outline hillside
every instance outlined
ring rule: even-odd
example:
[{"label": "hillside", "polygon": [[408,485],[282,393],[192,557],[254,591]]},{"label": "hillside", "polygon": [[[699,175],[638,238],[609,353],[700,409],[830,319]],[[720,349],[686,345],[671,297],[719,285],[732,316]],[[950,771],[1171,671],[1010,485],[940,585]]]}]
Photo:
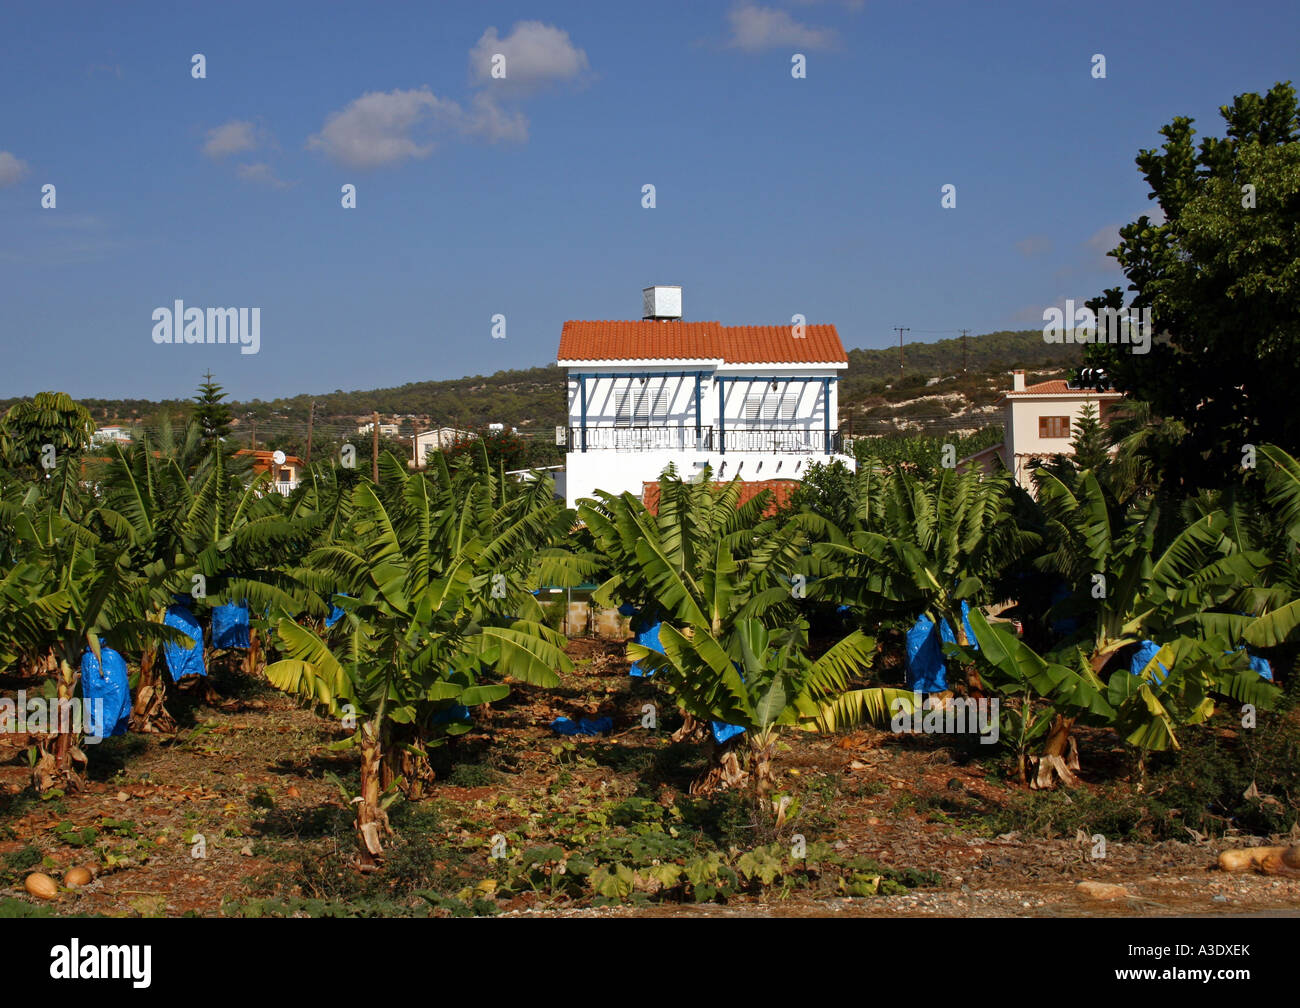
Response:
[{"label": "hillside", "polygon": [[[974,420],[984,416],[1007,384],[1006,372],[1018,366],[1042,374],[1058,373],[1080,361],[1079,347],[1044,344],[1039,330],[998,332],[970,337],[966,346],[969,371],[962,375],[963,348],[961,339],[905,343],[903,378],[899,378],[897,348],[852,349],[840,396],[842,424],[869,430],[904,420],[904,427],[952,426],[969,414]],[[401,424],[403,435],[415,426],[450,426],[473,429],[497,422],[546,435],[566,420],[563,372],[553,365],[448,380],[414,382],[391,388],[294,395],[269,401],[231,402],[235,417],[252,417],[265,432],[304,430],[313,401],[318,431],[343,430],[355,419],[377,411],[385,417],[411,418]],[[164,409],[174,413],[188,408],[187,400],[83,399],[98,422],[148,420]],[[945,379],[935,388],[926,388],[927,379]],[[0,410],[18,400],[0,400]]]}]

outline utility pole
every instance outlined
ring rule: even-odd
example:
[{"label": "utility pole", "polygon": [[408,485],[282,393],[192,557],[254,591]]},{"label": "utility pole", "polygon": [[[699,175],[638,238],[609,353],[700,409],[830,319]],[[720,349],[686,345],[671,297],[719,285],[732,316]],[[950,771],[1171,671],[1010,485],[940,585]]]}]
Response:
[{"label": "utility pole", "polygon": [[257,440],[256,436],[257,428],[257,422],[255,417],[251,421],[251,447],[253,451],[256,451]]},{"label": "utility pole", "polygon": [[902,377],[904,367],[903,334],[905,332],[910,331],[910,327],[894,327],[897,331],[899,335],[899,350],[900,372],[900,378]]},{"label": "utility pole", "polygon": [[970,330],[968,329],[960,329],[962,336],[963,360],[963,373],[966,373],[968,369],[967,336]]},{"label": "utility pole", "polygon": [[378,457],[379,443],[379,415],[376,410],[372,415],[372,480],[377,485],[379,481],[379,461]]},{"label": "utility pole", "polygon": [[307,436],[306,461],[310,465],[312,452],[313,425],[314,417],[314,400],[310,405],[309,418]]}]

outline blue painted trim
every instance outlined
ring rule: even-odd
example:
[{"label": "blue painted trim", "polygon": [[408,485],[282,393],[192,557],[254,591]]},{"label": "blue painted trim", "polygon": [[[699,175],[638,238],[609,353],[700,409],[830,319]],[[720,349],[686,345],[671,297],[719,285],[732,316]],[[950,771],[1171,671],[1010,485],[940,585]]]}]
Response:
[{"label": "blue painted trim", "polygon": [[702,419],[701,376],[698,372],[695,377],[696,446],[697,450],[701,447],[702,429]]},{"label": "blue painted trim", "polygon": [[825,454],[831,455],[831,426],[829,410],[829,402],[830,380],[823,377],[822,383],[823,387],[824,407],[825,433]]},{"label": "blue painted trim", "polygon": [[720,454],[725,454],[725,384],[726,378],[717,375],[716,379],[719,399],[719,450]]},{"label": "blue painted trim", "polygon": [[579,376],[580,394],[580,419],[581,441],[581,452],[587,452],[587,414],[586,375]]}]

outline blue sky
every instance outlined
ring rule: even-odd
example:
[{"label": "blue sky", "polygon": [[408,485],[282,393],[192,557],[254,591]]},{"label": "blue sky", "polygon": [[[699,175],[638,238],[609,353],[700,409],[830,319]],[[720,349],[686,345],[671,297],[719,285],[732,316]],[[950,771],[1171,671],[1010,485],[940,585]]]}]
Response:
[{"label": "blue sky", "polygon": [[[681,283],[685,317],[734,324],[788,323],[793,314],[836,324],[847,347],[890,346],[896,324],[929,341],[957,329],[1041,328],[1044,307],[1091,296],[1123,279],[1105,255],[1119,226],[1150,208],[1132,157],[1176,114],[1218,134],[1220,104],[1300,75],[1300,6],[1292,1],[1097,3],[655,2],[593,3],[192,4],[8,3],[0,10],[0,332],[0,397],[53,388],[86,397],[186,397],[208,367],[237,399],[387,386],[552,362],[564,319],[639,317],[642,286]],[[261,307],[261,350],[154,343],[152,312],[179,299],[194,307]],[[342,209],[340,187],[357,186],[357,209]],[[805,54],[807,78],[791,77],[792,54]],[[40,208],[43,185],[56,185],[56,208]],[[941,208],[943,185],[956,185],[957,208]],[[206,79],[191,76],[193,53],[206,56]],[[506,339],[491,338],[494,314],[506,316]],[[1092,54],[1106,56],[1106,78],[1092,77]],[[489,76],[495,54],[505,55],[505,80]],[[656,186],[656,208],[641,207],[645,183]]]}]

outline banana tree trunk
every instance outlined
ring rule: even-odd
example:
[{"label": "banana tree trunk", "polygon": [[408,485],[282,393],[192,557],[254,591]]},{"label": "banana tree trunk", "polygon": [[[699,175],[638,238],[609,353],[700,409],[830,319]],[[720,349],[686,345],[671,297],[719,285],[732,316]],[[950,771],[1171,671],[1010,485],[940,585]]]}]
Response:
[{"label": "banana tree trunk", "polygon": [[1080,769],[1077,752],[1077,744],[1072,733],[1076,718],[1058,714],[1053,718],[1042,754],[1036,758],[1037,772],[1030,785],[1033,789],[1045,789],[1053,787],[1058,780],[1068,786],[1077,786],[1078,782],[1073,773]]},{"label": "banana tree trunk", "polygon": [[157,657],[157,648],[147,648],[141,658],[139,678],[133,699],[132,711],[128,726],[132,732],[173,734],[177,729],[176,721],[165,708],[165,683]]},{"label": "banana tree trunk", "polygon": [[736,736],[719,745],[710,735],[711,751],[709,769],[691,785],[689,790],[692,795],[707,795],[723,789],[735,787],[748,779],[749,775],[741,768],[738,751],[740,746],[744,741],[744,736]]},{"label": "banana tree trunk", "polygon": [[[986,693],[978,670],[974,664],[969,664],[964,667],[968,696],[978,699],[985,697]],[[951,618],[956,642],[962,648],[968,648],[971,643],[965,629],[965,622],[962,618],[959,606]]]},{"label": "banana tree trunk", "polygon": [[367,722],[362,726],[360,746],[361,752],[361,793],[357,802],[356,827],[359,844],[359,868],[363,871],[375,871],[382,858],[382,838],[390,832],[387,816],[381,805],[381,774],[384,755],[381,740],[381,727],[375,722]]},{"label": "banana tree trunk", "polygon": [[773,766],[776,744],[776,732],[755,732],[751,740],[750,773],[755,790],[761,804],[775,788],[776,780]]},{"label": "banana tree trunk", "polygon": [[380,763],[380,789],[385,791],[396,782],[401,781],[402,794],[409,800],[418,800],[425,796],[425,785],[432,780],[433,775],[423,738],[415,733],[403,731],[400,735],[392,736],[387,740]]},{"label": "banana tree trunk", "polygon": [[250,643],[247,656],[244,661],[244,671],[247,675],[255,677],[264,677],[266,664],[263,655],[257,627],[250,627],[249,635]]},{"label": "banana tree trunk", "polygon": [[82,775],[87,759],[76,736],[72,710],[79,673],[73,662],[66,654],[58,658],[56,676],[57,700],[52,733],[37,744],[37,759],[32,771],[32,782],[37,791],[43,793],[58,785],[70,791],[78,789],[84,784]]}]

